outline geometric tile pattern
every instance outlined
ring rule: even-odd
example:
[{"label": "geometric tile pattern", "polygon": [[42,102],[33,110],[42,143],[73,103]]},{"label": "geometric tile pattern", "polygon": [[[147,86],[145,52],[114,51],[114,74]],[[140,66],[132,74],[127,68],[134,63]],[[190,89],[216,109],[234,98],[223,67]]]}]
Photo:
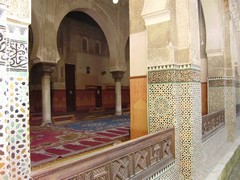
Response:
[{"label": "geometric tile pattern", "polygon": [[166,128],[174,127],[177,113],[176,111],[178,103],[177,104],[176,90],[178,86],[177,84],[149,84],[148,88],[149,94],[148,93],[148,98],[149,106],[148,104],[149,114],[149,133],[153,133],[161,129]]},{"label": "geometric tile pattern", "polygon": [[228,139],[229,141],[233,141],[235,137],[235,131],[236,109],[236,95],[235,91],[236,91],[235,87],[232,87],[228,86],[230,87],[225,87],[225,115],[226,113],[225,117],[226,117],[225,119],[227,127],[228,133]]},{"label": "geometric tile pattern", "polygon": [[227,126],[228,136],[228,140],[230,140],[230,141],[234,139],[235,129],[236,109],[237,94],[236,91],[237,90],[236,85],[239,85],[233,77],[218,77],[216,78],[209,78],[209,112],[214,112],[218,111],[222,109],[225,109],[225,122]]},{"label": "geometric tile pattern", "polygon": [[217,77],[213,78],[209,78],[208,81],[209,82],[208,84],[209,94],[208,92],[209,100],[209,113],[218,111],[225,108],[224,102],[225,92],[225,88],[223,87],[229,86],[231,86],[230,87],[235,85],[234,81],[230,78],[222,77]]},{"label": "geometric tile pattern", "polygon": [[28,76],[24,76],[20,77],[19,75],[15,75],[11,73],[9,73],[10,76],[8,86],[8,116],[9,121],[8,126],[9,137],[8,148],[9,156],[11,157],[9,165],[10,170],[11,174],[11,178],[16,179],[22,178],[24,179],[28,179],[30,174],[30,157],[29,150],[30,152],[29,142],[30,138],[29,137],[28,109],[29,109],[28,98]]},{"label": "geometric tile pattern", "polygon": [[147,178],[147,180],[172,180],[177,179],[175,178],[179,176],[175,173],[177,173],[175,162],[174,162],[171,164],[166,168],[165,168],[151,176],[152,177]]},{"label": "geometric tile pattern", "polygon": [[218,111],[222,109],[224,109],[224,87],[211,87],[209,86],[208,90],[209,106],[208,104],[209,108],[209,113],[210,113]]},{"label": "geometric tile pattern", "polygon": [[180,170],[180,176],[183,179],[194,177],[198,177],[196,170],[200,169],[201,161],[202,130],[201,107],[201,93],[200,72],[198,67],[188,64],[186,65],[167,65],[148,68],[148,101],[149,131],[151,133],[170,127],[175,127],[176,137],[176,160]]},{"label": "geometric tile pattern", "polygon": [[202,129],[201,106],[201,83],[181,83],[179,88],[180,106],[180,115],[179,113],[180,118],[179,123],[177,123],[179,130],[179,142],[178,140],[177,145],[180,155],[179,160],[181,164],[180,169],[180,176],[183,179],[190,179],[195,177],[199,177],[198,170],[201,169],[202,141]]}]

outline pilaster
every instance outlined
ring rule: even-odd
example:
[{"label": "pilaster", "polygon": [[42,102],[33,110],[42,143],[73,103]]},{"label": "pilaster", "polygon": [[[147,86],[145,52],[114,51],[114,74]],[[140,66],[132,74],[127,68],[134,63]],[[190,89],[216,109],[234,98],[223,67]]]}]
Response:
[{"label": "pilaster", "polygon": [[2,96],[1,95],[0,116],[1,120],[0,125],[0,134],[1,138],[0,151],[0,175],[2,179],[31,179],[30,158],[29,118],[29,114],[28,69],[28,26],[31,20],[30,14],[31,2],[30,0],[23,0],[19,1],[9,0],[4,1],[0,1],[0,69],[0,80]]},{"label": "pilaster", "polygon": [[236,85],[235,72],[233,60],[234,55],[233,50],[231,39],[231,16],[229,10],[229,1],[225,5],[223,20],[224,24],[223,29],[224,29],[223,44],[224,48],[216,50],[212,49],[207,51],[208,59],[208,83],[209,89],[208,87],[209,93],[208,91],[209,99],[209,113],[217,111],[225,108],[225,122],[229,141],[234,141],[235,131],[236,109]]},{"label": "pilaster", "polygon": [[197,1],[179,0],[175,1],[161,1],[161,3],[155,3],[160,6],[153,7],[146,0],[144,6],[143,15],[145,22],[147,32],[148,52],[148,106],[149,132],[151,133],[170,127],[175,127],[176,137],[176,166],[175,177],[182,179],[201,179],[198,172],[201,167],[202,139],[201,104],[200,60],[200,44],[198,35],[198,5]]}]

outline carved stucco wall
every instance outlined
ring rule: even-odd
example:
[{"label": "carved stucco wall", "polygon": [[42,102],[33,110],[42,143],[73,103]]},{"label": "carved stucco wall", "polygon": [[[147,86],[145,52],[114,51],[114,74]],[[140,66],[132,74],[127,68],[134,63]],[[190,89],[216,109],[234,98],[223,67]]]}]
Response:
[{"label": "carved stucco wall", "polygon": [[[130,36],[130,65],[131,69],[130,74],[131,77],[136,76],[134,77],[141,76],[146,76],[147,72],[147,57],[146,36],[146,28],[144,22],[144,20],[141,15],[144,3],[144,0],[129,0],[129,16]],[[141,44],[141,46],[138,45]]]}]

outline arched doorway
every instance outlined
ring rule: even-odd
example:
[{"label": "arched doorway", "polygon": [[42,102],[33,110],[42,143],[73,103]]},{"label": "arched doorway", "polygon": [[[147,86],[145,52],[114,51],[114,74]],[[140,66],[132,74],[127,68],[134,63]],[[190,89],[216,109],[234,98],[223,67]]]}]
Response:
[{"label": "arched doorway", "polygon": [[[81,11],[70,11],[64,18],[59,26],[58,35],[58,48],[60,56],[60,60],[57,66],[57,70],[53,75],[56,82],[53,83],[54,90],[53,91],[53,109],[55,112],[62,111],[68,111],[66,112],[77,111],[90,112],[100,108],[114,108],[114,97],[112,98],[112,102],[108,103],[104,97],[107,95],[105,91],[106,87],[113,86],[113,80],[109,71],[109,53],[108,44],[105,35],[100,27],[93,18],[92,18],[87,14]],[[58,107],[60,102],[61,108]]]}]

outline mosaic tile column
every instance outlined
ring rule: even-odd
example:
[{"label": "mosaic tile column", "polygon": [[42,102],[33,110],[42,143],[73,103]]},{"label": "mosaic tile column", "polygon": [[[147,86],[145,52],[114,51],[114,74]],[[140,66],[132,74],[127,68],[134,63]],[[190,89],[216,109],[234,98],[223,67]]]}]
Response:
[{"label": "mosaic tile column", "polygon": [[29,134],[29,94],[28,81],[29,83],[28,74],[28,27],[20,25],[14,24],[9,23],[7,29],[8,34],[7,35],[8,39],[7,52],[8,56],[7,65],[7,75],[6,73],[7,81],[7,86],[8,90],[7,93],[8,103],[6,113],[9,121],[8,125],[9,135],[8,148],[10,163],[9,165],[10,169],[11,175],[10,179],[17,179],[21,177],[23,179],[29,179],[30,173],[30,157],[29,150],[30,152],[29,141],[30,143]]},{"label": "mosaic tile column", "polygon": [[[19,179],[30,179],[30,149],[29,144],[30,140],[29,135],[29,106],[28,83],[28,34],[29,2],[25,0],[26,1],[0,1],[0,58],[0,76],[1,94],[0,115],[1,119],[0,124],[0,134],[1,138],[0,151],[0,179],[12,180]],[[22,22],[22,18],[26,18],[27,22]],[[23,14],[23,12],[21,8],[25,9]]]},{"label": "mosaic tile column", "polygon": [[201,94],[200,71],[199,67],[197,68],[189,64],[190,65],[167,65],[149,68],[148,80],[149,86],[148,90],[149,98],[149,123],[151,133],[155,132],[160,129],[164,129],[170,127],[175,127],[176,133],[176,150],[177,162],[179,166],[180,175],[180,179],[190,179],[194,177],[198,180],[197,170],[200,170],[200,163],[202,138],[201,131]]},{"label": "mosaic tile column", "polygon": [[227,125],[228,133],[228,138],[227,136],[228,141],[234,141],[235,137],[235,133],[236,109],[236,87],[234,78],[227,78],[225,81],[225,121]]},{"label": "mosaic tile column", "polygon": [[222,50],[208,50],[208,69],[209,75],[208,73],[209,79],[208,77],[209,85],[209,113],[225,109],[225,120],[226,128],[228,136],[228,141],[234,141],[235,131],[236,109],[236,93],[235,76],[235,72],[232,61],[233,55],[231,51],[231,43],[230,26],[231,16],[228,8],[229,8],[227,3],[225,7],[225,12],[223,17],[224,27],[224,34],[223,38],[224,46]]},{"label": "mosaic tile column", "polygon": [[112,73],[112,77],[114,78],[115,82],[115,115],[122,115],[122,103],[121,88],[121,80],[123,77],[124,71],[112,71],[114,72],[110,72]]},{"label": "mosaic tile column", "polygon": [[[177,1],[166,1],[165,9],[161,9],[157,12],[149,12],[145,14],[145,24],[147,25],[148,59],[148,102],[149,130],[150,133],[170,127],[175,127],[176,153],[177,178],[182,180],[191,179],[201,179],[199,171],[201,170],[202,140],[201,97],[200,66],[200,43],[198,33],[199,26],[198,23],[198,1],[179,0]],[[151,9],[150,3],[146,8]],[[153,19],[155,20],[153,24]]]}]

